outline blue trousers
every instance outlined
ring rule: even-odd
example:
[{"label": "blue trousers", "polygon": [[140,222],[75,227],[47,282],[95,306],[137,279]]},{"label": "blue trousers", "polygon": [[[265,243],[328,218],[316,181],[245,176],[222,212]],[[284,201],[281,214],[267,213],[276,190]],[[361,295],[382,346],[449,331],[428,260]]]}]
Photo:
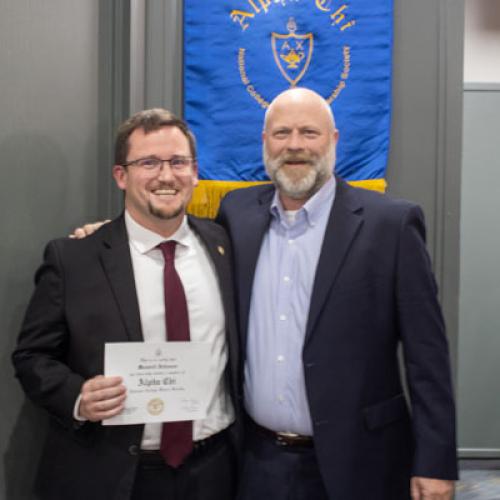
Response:
[{"label": "blue trousers", "polygon": [[243,459],[243,468],[238,491],[238,500],[256,500],[260,499],[285,500],[328,500],[319,471],[313,447],[290,447],[278,445],[271,439],[249,430],[247,435]]}]

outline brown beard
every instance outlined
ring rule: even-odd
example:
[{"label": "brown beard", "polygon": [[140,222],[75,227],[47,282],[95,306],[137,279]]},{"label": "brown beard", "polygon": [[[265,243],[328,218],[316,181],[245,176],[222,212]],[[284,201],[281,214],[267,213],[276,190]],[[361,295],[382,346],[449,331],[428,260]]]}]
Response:
[{"label": "brown beard", "polygon": [[165,214],[163,211],[156,208],[150,203],[148,205],[148,209],[151,215],[152,215],[162,220],[168,220],[173,219],[179,216],[184,211],[184,207],[182,205],[172,212]]}]

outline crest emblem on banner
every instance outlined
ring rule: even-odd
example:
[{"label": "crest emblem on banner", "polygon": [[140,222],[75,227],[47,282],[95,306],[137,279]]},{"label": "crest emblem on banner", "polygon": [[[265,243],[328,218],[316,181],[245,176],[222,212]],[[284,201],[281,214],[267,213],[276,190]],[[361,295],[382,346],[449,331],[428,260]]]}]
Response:
[{"label": "crest emblem on banner", "polygon": [[[283,90],[301,85],[311,85],[311,81],[321,82],[322,89],[321,94],[330,105],[347,86],[351,68],[351,29],[357,25],[356,20],[350,17],[347,4],[342,5],[333,11],[329,0],[316,0],[314,5],[295,5],[296,0],[292,3],[267,0],[246,0],[254,12],[235,9],[230,13],[231,20],[238,24],[245,35],[237,40],[237,68],[241,82],[250,96],[264,109],[268,107],[273,97]],[[326,56],[329,60],[328,66],[323,64]],[[308,16],[313,8],[314,17]],[[231,38],[227,44],[235,43]]]},{"label": "crest emblem on banner", "polygon": [[314,41],[312,33],[302,34],[297,34],[297,23],[292,16],[288,21],[287,26],[288,34],[281,34],[273,32],[271,40],[273,53],[275,61],[281,73],[290,84],[291,87],[296,86],[307,70],[309,66],[313,52],[313,43]]}]

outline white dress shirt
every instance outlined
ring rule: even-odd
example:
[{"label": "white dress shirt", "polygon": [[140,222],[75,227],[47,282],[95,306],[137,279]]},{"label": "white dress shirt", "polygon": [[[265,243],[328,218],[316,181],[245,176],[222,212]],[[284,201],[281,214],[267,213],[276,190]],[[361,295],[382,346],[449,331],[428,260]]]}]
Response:
[{"label": "white dress shirt", "polygon": [[[228,427],[234,420],[234,411],[225,380],[225,370],[228,358],[225,330],[225,319],[218,280],[213,263],[200,238],[189,226],[186,217],[177,231],[168,239],[141,226],[125,210],[125,222],[129,241],[136,291],[138,300],[143,338],[145,342],[162,342],[166,340],[166,330],[163,277],[164,257],[157,245],[169,239],[177,242],[174,262],[186,295],[191,341],[211,343],[210,377],[218,383],[209,388],[210,394],[206,419],[193,421],[193,441],[202,440]],[[154,450],[160,447],[162,424],[146,424],[141,445],[142,449]],[[75,402],[74,417],[80,421],[85,421],[78,413],[81,396]]]},{"label": "white dress shirt", "polygon": [[[234,410],[225,384],[224,373],[228,357],[225,339],[225,320],[218,282],[213,264],[201,240],[190,228],[185,217],[179,229],[167,240],[176,240],[175,266],[184,288],[187,303],[191,340],[211,343],[210,371],[213,380],[217,380],[217,384],[210,388],[209,404],[206,419],[193,421],[193,441],[202,440],[228,427],[234,420]],[[166,327],[164,306],[163,277],[164,258],[157,246],[167,239],[141,226],[125,210],[125,221],[128,235],[144,342],[163,342],[166,338]],[[141,445],[142,449],[154,450],[160,447],[162,424],[146,424]],[[81,396],[75,402],[74,417],[80,421],[85,421],[78,413]]]},{"label": "white dress shirt", "polygon": [[[234,412],[226,386],[224,374],[228,356],[225,334],[225,320],[219,285],[213,263],[199,237],[189,226],[185,217],[179,229],[167,240],[176,240],[175,266],[184,288],[187,302],[191,341],[209,342],[211,346],[210,372],[217,384],[210,388],[209,405],[206,419],[193,421],[193,441],[204,439],[224,429],[234,421]],[[161,251],[157,246],[166,239],[140,225],[125,211],[125,221],[128,234],[143,336],[145,342],[160,342],[166,340],[166,328],[164,304],[163,276],[164,260]],[[144,431],[141,447],[145,449],[158,449],[160,445],[162,424],[146,424]]]}]

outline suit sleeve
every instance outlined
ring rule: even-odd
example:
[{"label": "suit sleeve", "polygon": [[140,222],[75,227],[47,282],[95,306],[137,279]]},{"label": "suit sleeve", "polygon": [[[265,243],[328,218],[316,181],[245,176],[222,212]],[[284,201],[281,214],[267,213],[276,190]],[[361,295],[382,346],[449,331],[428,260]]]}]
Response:
[{"label": "suit sleeve", "polygon": [[457,479],[457,470],[455,432],[455,414],[448,347],[443,319],[437,296],[437,288],[431,267],[431,263],[425,245],[425,230],[423,214],[419,207],[412,206],[407,212],[401,223],[397,268],[397,296],[398,318],[403,347],[407,379],[411,402],[415,450],[412,475],[444,479]]},{"label": "suit sleeve", "polygon": [[74,405],[84,381],[83,377],[73,372],[66,364],[68,341],[69,341],[68,328],[65,320],[64,273],[56,241],[47,244],[44,255],[44,261],[35,276],[35,290],[31,299],[19,334],[17,346],[12,356],[16,374],[28,397],[37,404],[44,408],[62,424],[68,427],[74,424],[73,413]]}]

